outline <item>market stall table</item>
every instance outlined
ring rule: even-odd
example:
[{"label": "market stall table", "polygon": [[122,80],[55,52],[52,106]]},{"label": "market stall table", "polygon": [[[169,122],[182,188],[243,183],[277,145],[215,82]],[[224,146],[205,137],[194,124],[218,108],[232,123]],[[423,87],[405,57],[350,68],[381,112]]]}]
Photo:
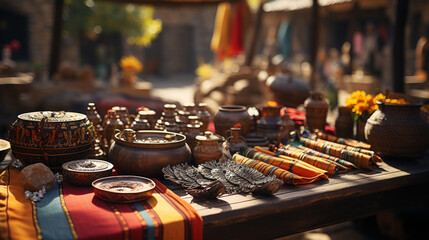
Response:
[{"label": "market stall table", "polygon": [[172,190],[192,205],[203,218],[204,226],[204,239],[272,239],[342,222],[369,216],[385,210],[391,210],[426,202],[429,200],[429,150],[425,155],[418,159],[386,159],[377,170],[354,170],[348,173],[331,177],[329,181],[320,182],[307,185],[295,186],[285,185],[274,196],[230,195],[225,195],[214,201],[196,201],[178,185],[165,183]]},{"label": "market stall table", "polygon": [[[182,187],[166,180],[161,181],[169,188],[187,202],[191,204],[203,219],[203,233],[204,239],[270,239],[359,218],[375,214],[380,211],[395,209],[429,201],[429,196],[429,152],[420,159],[386,159],[377,170],[356,170],[330,178],[330,180],[307,185],[295,186],[284,185],[274,196],[244,195],[237,194],[231,195],[224,195],[216,200],[198,201],[187,195]],[[115,236],[125,236],[120,233]]]}]

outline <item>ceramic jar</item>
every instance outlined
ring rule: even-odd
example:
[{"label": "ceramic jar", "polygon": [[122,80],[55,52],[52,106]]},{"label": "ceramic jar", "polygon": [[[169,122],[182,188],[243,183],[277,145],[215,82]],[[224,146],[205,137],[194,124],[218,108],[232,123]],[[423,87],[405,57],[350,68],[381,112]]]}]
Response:
[{"label": "ceramic jar", "polygon": [[226,131],[227,138],[223,144],[223,147],[230,152],[231,156],[232,155],[237,152],[240,152],[241,149],[244,148],[248,147],[246,140],[240,134],[240,128],[230,128],[232,129]]},{"label": "ceramic jar", "polygon": [[132,129],[136,131],[141,130],[150,130],[151,128],[150,124],[148,120],[144,118],[144,113],[143,111],[139,111],[138,115],[135,118],[130,127]]},{"label": "ceramic jar", "polygon": [[210,113],[207,109],[207,104],[205,103],[199,103],[198,105],[199,109],[197,115],[202,123],[201,129],[203,132],[207,130],[212,117]]},{"label": "ceramic jar", "polygon": [[126,107],[122,107],[116,106],[111,109],[114,110],[119,117],[125,128],[127,128],[129,127],[131,123],[130,119],[130,115],[127,108]]},{"label": "ceramic jar", "polygon": [[13,155],[25,165],[41,162],[53,169],[61,169],[62,164],[69,161],[85,158],[89,153],[95,139],[95,131],[92,124],[84,114],[69,112],[59,112],[46,111],[42,112],[33,112],[20,114],[9,130],[9,139]]},{"label": "ceramic jar", "polygon": [[324,131],[326,123],[327,116],[329,108],[329,105],[325,98],[323,94],[319,92],[311,92],[309,98],[305,100],[304,105],[306,112],[306,125],[310,131],[315,131],[313,130],[318,129]]},{"label": "ceramic jar", "polygon": [[268,138],[269,141],[279,141],[285,137],[287,137],[288,132],[288,128],[287,123],[280,115],[281,106],[272,107],[270,106],[263,106],[262,111],[261,117],[257,123],[257,131],[262,135]]},{"label": "ceramic jar", "polygon": [[237,124],[241,124],[241,136],[245,136],[249,134],[252,123],[251,117],[247,111],[246,107],[239,105],[225,105],[220,107],[218,112],[214,115],[214,122],[216,133],[226,138],[226,131],[233,127]]},{"label": "ceramic jar", "polygon": [[138,113],[140,116],[140,118],[147,119],[148,123],[149,122],[151,129],[155,129],[154,128],[156,124],[157,119],[156,118],[156,112],[152,110],[144,110],[142,111],[138,111]]},{"label": "ceramic jar", "polygon": [[421,113],[420,107],[423,105],[418,103],[408,104],[395,104],[378,102],[379,109],[375,111],[367,121],[365,127],[365,136],[368,142],[371,146],[371,149],[385,157],[404,157],[408,158],[421,156],[429,145],[429,126]]},{"label": "ceramic jar", "polygon": [[222,155],[222,148],[218,142],[220,138],[215,135],[213,135],[211,131],[207,131],[203,134],[205,135],[197,136],[196,139],[197,143],[194,149],[193,150],[193,154],[196,164],[199,164],[214,160],[218,160],[221,159]]},{"label": "ceramic jar", "polygon": [[201,126],[197,124],[187,124],[187,130],[185,134],[187,143],[191,149],[193,152],[193,150],[195,147],[197,142],[196,137],[200,135],[202,135],[201,128]]},{"label": "ceramic jar", "polygon": [[125,128],[123,123],[120,119],[120,116],[113,110],[108,110],[107,115],[106,123],[104,129],[105,141],[106,139],[105,144],[107,144],[107,148],[109,146],[111,141],[113,138],[116,129],[121,130],[122,130]]},{"label": "ceramic jar", "polygon": [[353,134],[354,120],[351,114],[351,110],[348,107],[344,106],[339,106],[338,109],[338,117],[336,118],[335,125],[335,132],[337,137],[344,138],[353,138]]},{"label": "ceramic jar", "polygon": [[289,107],[293,107],[295,108],[301,104],[309,97],[310,93],[310,86],[306,83],[300,79],[295,78],[291,75],[287,74],[278,74],[280,75],[271,76],[267,79],[266,83],[269,88],[274,95],[275,100],[285,106]]},{"label": "ceramic jar", "polygon": [[186,143],[186,139],[185,135],[165,131],[145,130],[136,132],[132,130],[122,131],[122,132],[115,134],[114,139],[109,151],[109,160],[114,164],[115,168],[122,174],[132,174],[151,177],[162,175],[162,168],[168,165],[173,165],[181,163],[186,163],[191,161],[191,151]]}]

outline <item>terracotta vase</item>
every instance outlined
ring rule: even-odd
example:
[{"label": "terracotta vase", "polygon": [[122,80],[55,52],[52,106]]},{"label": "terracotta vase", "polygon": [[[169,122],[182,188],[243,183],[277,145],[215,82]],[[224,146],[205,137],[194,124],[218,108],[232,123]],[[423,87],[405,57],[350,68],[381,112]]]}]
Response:
[{"label": "terracotta vase", "polygon": [[205,135],[197,136],[196,139],[197,143],[194,149],[193,150],[193,154],[196,164],[199,164],[204,163],[210,161],[217,160],[221,159],[222,155],[222,148],[218,142],[220,138],[215,135],[213,135],[211,131],[207,131],[203,134]]},{"label": "terracotta vase", "polygon": [[123,85],[130,86],[134,85],[137,81],[137,77],[135,72],[133,71],[124,70],[122,74],[122,82],[121,82]]},{"label": "terracotta vase", "polygon": [[379,109],[374,112],[368,120],[365,126],[365,136],[372,149],[376,152],[385,157],[404,157],[408,158],[421,156],[429,145],[429,126],[421,113],[420,107],[423,105],[417,103],[413,104],[394,104],[377,102]]},{"label": "terracotta vase", "polygon": [[357,120],[356,121],[356,134],[355,139],[361,141],[366,141],[365,134],[365,126],[367,122],[368,121],[363,119],[359,119]]},{"label": "terracotta vase", "polygon": [[329,105],[325,98],[323,94],[319,92],[311,92],[309,98],[305,100],[304,105],[306,112],[306,125],[310,131],[314,131],[316,129],[322,130],[322,132],[325,128],[327,115],[329,107]]},{"label": "terracotta vase", "polygon": [[226,131],[233,127],[237,124],[241,124],[241,130],[240,134],[244,136],[249,134],[252,121],[247,111],[246,107],[239,105],[225,105],[220,107],[218,112],[214,115],[214,122],[216,133],[226,138]]},{"label": "terracotta vase", "polygon": [[240,128],[230,128],[232,129],[226,131],[227,136],[228,136],[223,144],[223,147],[228,150],[229,150],[230,154],[232,155],[237,152],[240,152],[241,149],[247,147],[248,147],[246,140],[240,134]]},{"label": "terracotta vase", "polygon": [[335,122],[335,132],[337,137],[346,138],[353,138],[353,134],[354,120],[351,114],[351,111],[348,107],[344,106],[340,106],[339,108],[338,106],[338,116]]},{"label": "terracotta vase", "polygon": [[202,123],[202,130],[203,132],[207,130],[212,117],[210,113],[207,109],[207,104],[205,103],[199,103],[198,105],[199,109],[198,112],[198,116],[200,120]]},{"label": "terracotta vase", "polygon": [[262,109],[262,114],[261,118],[257,122],[257,131],[262,135],[268,138],[269,141],[273,141],[275,140],[279,141],[285,137],[286,137],[288,132],[288,128],[287,124],[288,124],[284,118],[280,117],[280,111],[282,107],[280,106],[275,107],[263,106]]}]

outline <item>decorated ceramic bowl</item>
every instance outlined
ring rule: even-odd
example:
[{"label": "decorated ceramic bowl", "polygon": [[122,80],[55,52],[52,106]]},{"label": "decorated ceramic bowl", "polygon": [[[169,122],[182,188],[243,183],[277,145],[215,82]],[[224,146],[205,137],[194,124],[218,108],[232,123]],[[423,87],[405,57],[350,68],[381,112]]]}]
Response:
[{"label": "decorated ceramic bowl", "polygon": [[87,186],[91,186],[92,182],[97,179],[104,177],[110,176],[112,174],[113,164],[106,161],[95,159],[85,159],[83,160],[78,160],[67,162],[62,165],[62,171],[64,180],[74,185]]},{"label": "decorated ceramic bowl", "polygon": [[73,160],[84,159],[89,153],[94,140],[95,133],[92,124],[84,114],[69,112],[40,111],[20,114],[9,130],[9,139],[13,155],[25,165],[28,165],[39,162],[43,163],[52,169],[60,169],[63,163]]},{"label": "decorated ceramic bowl", "polygon": [[114,176],[106,177],[95,180],[92,184],[94,191],[95,196],[105,201],[111,202],[122,203],[128,203],[141,201],[151,197],[156,188],[155,182],[148,178],[130,175],[121,175],[119,176]]}]

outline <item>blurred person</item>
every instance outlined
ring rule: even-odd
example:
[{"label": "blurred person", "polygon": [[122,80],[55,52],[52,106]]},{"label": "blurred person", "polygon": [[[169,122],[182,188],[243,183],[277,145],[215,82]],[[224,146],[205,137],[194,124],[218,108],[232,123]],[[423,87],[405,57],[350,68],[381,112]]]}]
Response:
[{"label": "blurred person", "polygon": [[379,37],[378,33],[375,28],[375,25],[372,23],[367,23],[366,26],[365,31],[366,29],[363,45],[362,55],[361,55],[363,67],[364,71],[369,74],[374,75],[379,75]]},{"label": "blurred person", "polygon": [[416,71],[415,75],[419,80],[426,81],[428,77],[429,67],[429,26],[427,26],[426,29],[424,36],[423,36],[418,40],[416,48]]}]

